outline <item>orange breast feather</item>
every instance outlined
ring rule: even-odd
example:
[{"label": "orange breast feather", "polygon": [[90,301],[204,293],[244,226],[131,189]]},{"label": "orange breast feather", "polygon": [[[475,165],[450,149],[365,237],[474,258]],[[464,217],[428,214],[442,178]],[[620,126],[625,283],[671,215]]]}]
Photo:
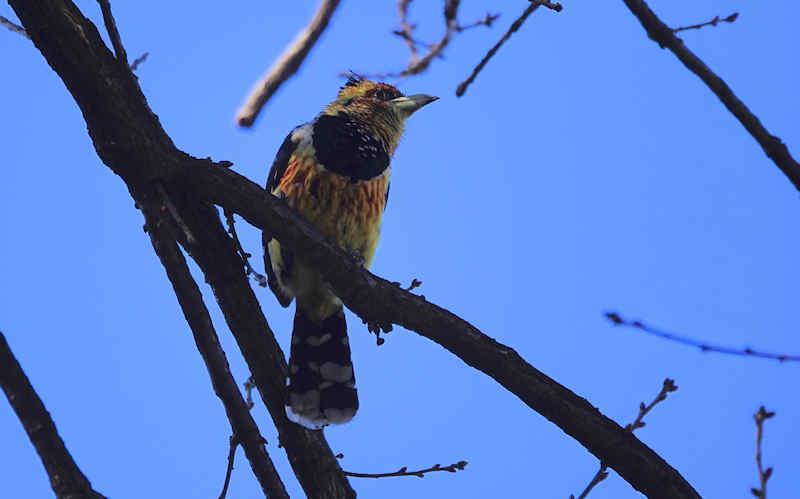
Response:
[{"label": "orange breast feather", "polygon": [[290,161],[277,189],[283,193],[287,202],[314,225],[324,234],[334,239],[344,248],[358,252],[364,257],[367,267],[371,263],[377,244],[381,221],[386,202],[386,194],[389,183],[390,169],[370,180],[353,182],[348,178],[319,168],[312,158],[293,156]]}]

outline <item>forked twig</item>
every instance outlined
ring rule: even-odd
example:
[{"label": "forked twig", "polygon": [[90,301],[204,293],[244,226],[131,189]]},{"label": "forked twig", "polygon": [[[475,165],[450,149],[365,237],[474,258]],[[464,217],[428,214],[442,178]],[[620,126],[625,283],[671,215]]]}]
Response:
[{"label": "forked twig", "polygon": [[[673,379],[667,378],[663,381],[662,387],[658,394],[650,403],[646,405],[641,401],[638,414],[634,421],[625,426],[625,430],[632,433],[636,430],[645,426],[643,419],[654,407],[667,398],[668,393],[676,391],[678,388]],[[608,477],[608,466],[601,462],[598,470],[578,497],[578,499],[584,499],[595,486]],[[570,495],[570,499],[574,499],[575,495]]]},{"label": "forked twig", "polygon": [[[409,62],[403,70],[395,72],[380,73],[369,75],[378,78],[401,78],[419,74],[428,69],[433,60],[442,56],[444,51],[452,40],[454,35],[480,26],[491,27],[495,21],[499,18],[499,14],[492,14],[488,13],[483,17],[471,23],[462,26],[458,19],[458,10],[461,2],[457,0],[445,0],[444,16],[445,30],[440,40],[434,43],[425,43],[416,39],[413,33],[417,26],[408,22],[408,12],[412,0],[398,0],[398,15],[400,28],[392,32],[403,40],[409,49],[410,55]],[[428,49],[424,55],[420,56],[418,49],[419,45]]]},{"label": "forked twig", "polygon": [[745,104],[736,96],[731,88],[683,43],[681,39],[652,11],[644,0],[623,0],[631,12],[635,15],[650,38],[662,48],[667,48],[679,59],[684,66],[700,78],[759,144],[764,152],[786,176],[792,182],[796,189],[800,190],[800,164],[792,156],[780,137],[771,134]]},{"label": "forked twig", "polygon": [[241,258],[245,268],[245,271],[248,276],[252,276],[259,286],[263,287],[267,287],[267,278],[255,270],[250,263],[249,260],[253,255],[245,251],[239,239],[235,226],[234,213],[228,210],[224,210],[224,212],[228,228],[228,233],[232,238],[236,251]]}]

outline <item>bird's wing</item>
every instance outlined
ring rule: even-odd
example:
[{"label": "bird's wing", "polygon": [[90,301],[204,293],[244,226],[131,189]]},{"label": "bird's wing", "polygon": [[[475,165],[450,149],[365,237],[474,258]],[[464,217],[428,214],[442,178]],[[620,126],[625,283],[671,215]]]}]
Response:
[{"label": "bird's wing", "polygon": [[[269,172],[266,184],[266,190],[273,194],[285,172],[289,163],[291,157],[297,148],[302,139],[301,134],[295,133],[306,125],[302,125],[292,130],[286,137],[278,151]],[[288,307],[292,300],[292,296],[287,291],[281,283],[273,268],[269,250],[269,244],[273,237],[268,231],[262,231],[263,258],[268,280],[268,285],[282,306]],[[281,250],[282,254],[287,251]],[[284,264],[289,263],[284,260]]]}]

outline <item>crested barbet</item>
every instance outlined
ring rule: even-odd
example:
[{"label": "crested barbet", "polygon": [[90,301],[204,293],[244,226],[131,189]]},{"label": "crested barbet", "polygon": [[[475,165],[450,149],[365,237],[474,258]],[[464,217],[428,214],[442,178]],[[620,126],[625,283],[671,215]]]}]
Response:
[{"label": "crested barbet", "polygon": [[[438,98],[421,94],[405,96],[394,86],[351,75],[336,97],[315,119],[292,130],[279,149],[268,176],[266,189],[275,196],[283,199],[321,232],[347,251],[356,255],[367,269],[371,265],[377,246],[383,213],[388,199],[391,169],[390,160],[398,145],[407,117]],[[358,398],[342,302],[318,273],[265,231],[263,238],[265,266],[269,285],[280,304],[287,308],[296,297],[296,307],[291,342],[287,388],[286,413],[290,420],[311,429],[318,429],[333,423],[343,423],[352,419],[358,409]]]}]

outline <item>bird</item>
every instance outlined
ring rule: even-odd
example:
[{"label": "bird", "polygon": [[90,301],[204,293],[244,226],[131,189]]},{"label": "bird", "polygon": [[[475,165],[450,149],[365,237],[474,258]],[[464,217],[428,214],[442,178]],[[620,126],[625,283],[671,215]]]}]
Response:
[{"label": "bird", "polygon": [[[414,112],[439,98],[425,94],[405,95],[394,86],[350,73],[334,99],[311,121],[296,127],[288,134],[279,149],[268,174],[265,190],[284,201],[327,237],[357,258],[366,269],[370,267],[377,248],[383,214],[388,200],[391,171],[390,163],[405,128],[406,121]],[[283,307],[288,307],[294,298],[296,302],[291,341],[285,409],[288,420],[313,430],[350,421],[358,409],[358,399],[343,304],[318,272],[265,230],[262,234],[265,268],[270,289]]]}]

